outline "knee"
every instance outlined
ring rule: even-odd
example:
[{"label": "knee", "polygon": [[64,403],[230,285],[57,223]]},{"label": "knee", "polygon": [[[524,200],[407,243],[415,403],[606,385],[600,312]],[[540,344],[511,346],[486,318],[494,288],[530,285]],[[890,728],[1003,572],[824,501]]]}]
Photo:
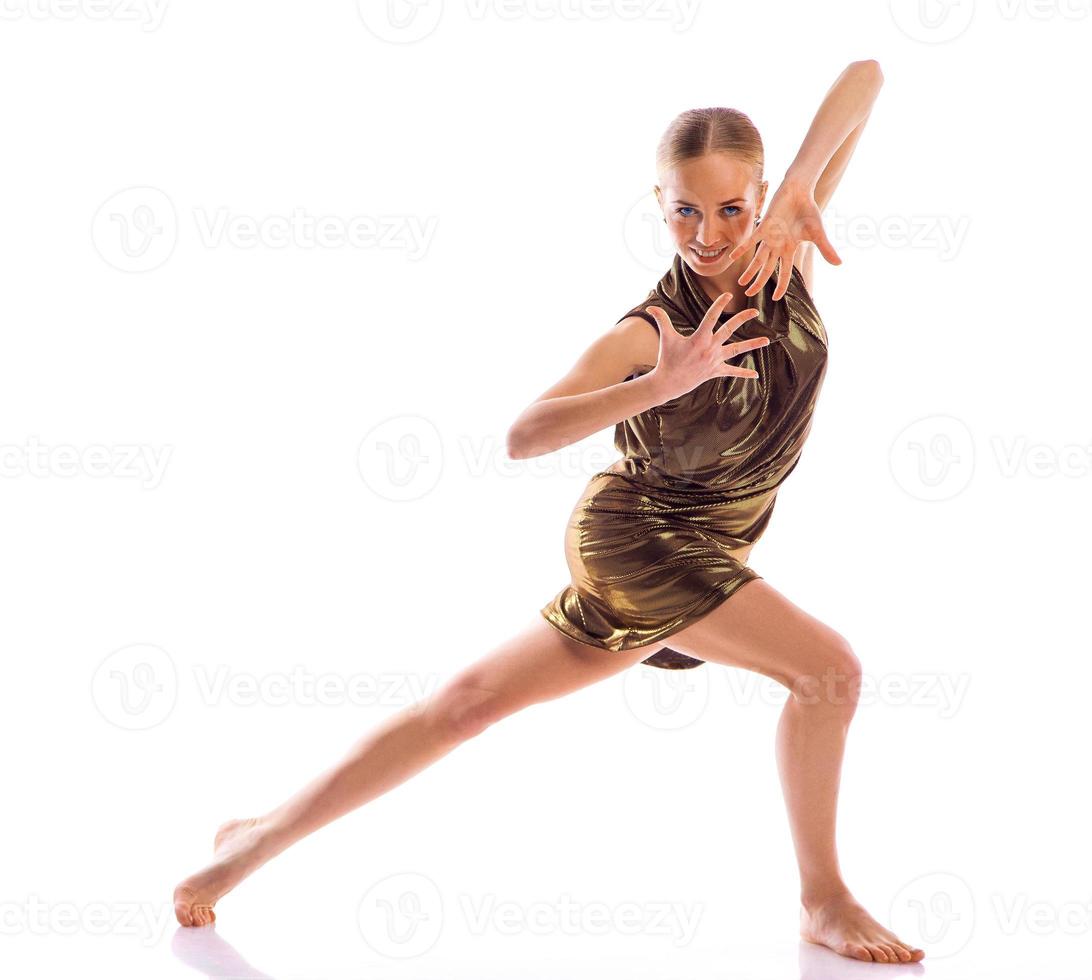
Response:
[{"label": "knee", "polygon": [[862,665],[848,640],[838,632],[830,629],[817,646],[813,669],[794,678],[792,686],[792,694],[795,699],[806,704],[821,704],[842,709],[850,713],[854,711],[859,699],[862,674]]},{"label": "knee", "polygon": [[476,736],[507,714],[503,701],[498,693],[483,686],[481,679],[469,674],[450,681],[433,696],[429,703],[427,710],[430,721],[451,740],[460,741]]}]

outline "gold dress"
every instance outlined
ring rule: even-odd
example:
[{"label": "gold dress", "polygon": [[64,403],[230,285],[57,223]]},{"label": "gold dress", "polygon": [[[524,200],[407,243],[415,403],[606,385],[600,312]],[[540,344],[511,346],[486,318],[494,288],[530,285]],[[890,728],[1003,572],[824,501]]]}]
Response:
[{"label": "gold dress", "polygon": [[[770,336],[770,344],[731,358],[728,363],[758,371],[758,378],[720,377],[710,379],[685,394],[616,424],[613,444],[625,456],[592,477],[569,518],[564,547],[572,581],[540,610],[548,623],[572,638],[607,650],[623,651],[660,641],[694,622],[760,574],[730,553],[757,542],[770,520],[779,487],[800,459],[826,369],[827,333],[798,270],[793,266],[789,288],[779,301],[772,300],[776,274],[747,303],[760,313],[735,331],[728,342]],[[672,265],[643,302],[624,315],[639,315],[658,328],[644,306],[661,306],[678,332],[687,335],[695,330],[711,303],[690,268],[677,253]],[[690,668],[704,662],[666,647],[642,662],[667,669]],[[735,314],[722,313],[718,325]],[[640,369],[625,381],[647,373]]]}]

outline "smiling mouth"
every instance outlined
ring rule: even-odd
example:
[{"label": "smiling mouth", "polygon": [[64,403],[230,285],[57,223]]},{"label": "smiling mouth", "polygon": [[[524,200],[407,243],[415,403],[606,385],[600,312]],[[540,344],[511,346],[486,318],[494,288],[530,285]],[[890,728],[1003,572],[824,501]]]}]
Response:
[{"label": "smiling mouth", "polygon": [[726,245],[716,249],[701,249],[694,246],[689,247],[698,255],[703,258],[710,259],[718,257],[728,249],[728,245]]}]

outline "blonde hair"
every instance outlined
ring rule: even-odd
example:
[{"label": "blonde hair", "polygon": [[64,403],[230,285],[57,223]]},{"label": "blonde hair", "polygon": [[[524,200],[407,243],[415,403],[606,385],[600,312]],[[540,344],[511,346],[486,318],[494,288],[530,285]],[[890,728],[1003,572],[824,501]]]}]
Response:
[{"label": "blonde hair", "polygon": [[681,163],[714,152],[728,152],[752,166],[756,184],[761,185],[763,180],[764,150],[760,134],[750,118],[743,111],[722,107],[688,109],[674,118],[661,138],[656,152],[656,164],[658,179]]}]

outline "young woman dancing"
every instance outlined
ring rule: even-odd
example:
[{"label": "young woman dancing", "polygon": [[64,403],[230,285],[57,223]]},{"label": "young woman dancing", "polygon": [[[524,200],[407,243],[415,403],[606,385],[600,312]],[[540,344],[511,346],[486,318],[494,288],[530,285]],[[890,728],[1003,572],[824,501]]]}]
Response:
[{"label": "young woman dancing", "polygon": [[843,636],[790,602],[747,564],[748,554],[770,520],[778,489],[800,458],[826,368],[827,334],[812,299],[812,253],[839,264],[819,219],[854,151],[884,78],[875,60],[849,64],[824,98],[801,147],[760,221],[767,190],[761,137],[746,114],[726,107],[690,110],[673,119],[658,148],[656,195],[676,250],[673,263],[646,299],[593,341],[567,374],[519,415],[508,433],[508,455],[524,459],[562,448],[613,425],[621,459],[591,478],[569,521],[564,546],[572,580],[519,633],[456,674],[436,694],[400,712],[366,735],[342,760],[264,816],[226,822],[216,832],[214,862],[176,886],[175,915],[184,927],[212,924],[215,902],[267,861],[307,835],[400,784],[491,725],[530,705],[561,697],[642,662],[667,669],[691,669],[707,661],[757,671],[782,683],[790,691],[777,728],[776,754],[801,880],[800,932],[804,939],[858,960],[895,963],[921,960],[923,951],[899,940],[856,901],[842,877],[835,842],[836,807],[845,740],[858,700],[861,664]]}]

